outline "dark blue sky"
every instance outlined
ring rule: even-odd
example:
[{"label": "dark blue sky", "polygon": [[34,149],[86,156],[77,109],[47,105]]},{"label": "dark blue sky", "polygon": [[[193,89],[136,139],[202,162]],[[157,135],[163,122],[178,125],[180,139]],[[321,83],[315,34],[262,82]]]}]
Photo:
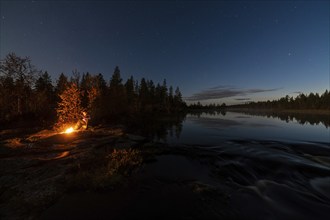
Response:
[{"label": "dark blue sky", "polygon": [[329,1],[265,1],[224,2],[218,1],[138,1],[133,2],[117,1],[1,1],[0,54],[2,60],[10,51],[22,56],[29,56],[37,67],[50,73],[55,81],[61,72],[70,75],[75,68],[80,72],[101,73],[109,80],[115,66],[119,65],[124,81],[132,74],[137,80],[143,77],[159,82],[166,78],[169,85],[179,86],[184,96],[194,101],[238,103],[247,100],[261,100],[277,98],[286,94],[295,95],[299,92],[323,92],[329,88]]}]

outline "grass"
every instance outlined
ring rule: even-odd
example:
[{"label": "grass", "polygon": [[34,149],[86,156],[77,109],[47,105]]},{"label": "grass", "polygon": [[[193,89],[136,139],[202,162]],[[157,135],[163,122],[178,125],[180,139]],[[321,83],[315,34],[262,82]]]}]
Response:
[{"label": "grass", "polygon": [[118,150],[114,149],[114,151],[106,157],[110,160],[109,161],[107,167],[107,171],[108,175],[119,174],[117,173],[124,175],[129,175],[134,169],[142,164],[142,159],[140,151],[133,149],[129,148],[129,149]]},{"label": "grass", "polygon": [[73,173],[67,176],[67,185],[69,190],[95,190],[97,191],[111,189],[122,183],[125,177],[130,175],[141,165],[143,161],[142,157],[141,152],[135,149],[128,148],[130,149],[115,149],[109,154],[103,157],[99,155],[88,159],[88,161],[84,161],[83,164],[77,163]]}]

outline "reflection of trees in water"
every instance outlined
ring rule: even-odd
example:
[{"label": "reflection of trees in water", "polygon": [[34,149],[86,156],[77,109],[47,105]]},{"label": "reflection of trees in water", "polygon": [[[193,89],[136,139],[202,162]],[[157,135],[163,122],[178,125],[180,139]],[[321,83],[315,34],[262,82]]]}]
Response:
[{"label": "reflection of trees in water", "polygon": [[219,110],[221,109],[211,109],[209,110],[206,109],[202,110],[190,110],[189,113],[190,115],[197,116],[199,119],[200,117],[203,113],[206,114],[214,116],[219,115],[225,116],[226,115],[226,111],[223,109]]},{"label": "reflection of trees in water", "polygon": [[[147,116],[132,120],[130,123],[129,127],[136,132],[146,137],[151,140],[162,140],[166,141],[167,137],[175,137],[179,139],[182,132],[182,124],[185,119],[186,114],[182,113],[183,114],[176,114],[164,116]],[[330,115],[319,115],[296,113],[270,112],[252,111],[234,111],[239,112],[249,115],[254,116],[261,116],[269,118],[279,119],[288,122],[296,120],[299,123],[303,125],[308,123],[312,125],[316,125],[323,124],[327,129],[330,125]],[[226,116],[226,111],[222,110],[206,110],[201,111],[189,111],[189,115],[193,115],[199,118],[203,113],[216,116],[221,114],[222,116]]]},{"label": "reflection of trees in water", "polygon": [[[296,120],[298,123],[303,125],[306,124],[316,125],[323,124],[327,129],[330,125],[330,115],[314,114],[309,114],[290,112],[282,112],[260,111],[253,111],[235,110],[232,112],[238,112],[253,116],[261,116],[269,118],[279,119],[288,123],[288,122]],[[206,114],[215,116],[220,114],[224,116],[226,115],[226,111],[224,109],[218,110],[209,110],[205,109],[203,110],[193,110],[189,111],[190,116],[191,115],[196,116],[199,118],[203,113]]]},{"label": "reflection of trees in water", "polygon": [[303,125],[306,124],[316,125],[323,124],[327,129],[330,125],[330,115],[312,114],[297,113],[291,112],[272,112],[252,111],[239,111],[245,114],[257,116],[263,116],[269,118],[273,118],[288,122],[296,120],[298,123]]},{"label": "reflection of trees in water", "polygon": [[185,114],[181,113],[183,114],[175,114],[168,116],[150,116],[141,118],[132,123],[131,122],[130,128],[151,140],[162,140],[166,141],[167,136],[179,138],[181,134],[182,130],[182,124],[185,118]]}]

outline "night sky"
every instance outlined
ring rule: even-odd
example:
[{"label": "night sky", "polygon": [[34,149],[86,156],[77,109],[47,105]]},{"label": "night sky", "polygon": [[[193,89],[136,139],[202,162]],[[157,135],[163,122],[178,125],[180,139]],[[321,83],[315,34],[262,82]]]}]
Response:
[{"label": "night sky", "polygon": [[49,72],[55,82],[61,72],[70,75],[75,68],[78,72],[102,73],[108,82],[116,65],[120,67],[124,82],[131,74],[136,79],[146,78],[161,83],[165,77],[168,85],[179,86],[186,100],[195,101],[225,103],[229,104],[278,98],[286,95],[295,96],[300,92],[306,93],[313,92],[323,93],[329,86],[329,1],[280,1],[270,2],[254,1],[231,2],[211,1],[152,1],[146,2],[102,1],[1,1],[0,52],[1,60],[11,51],[20,56],[29,56],[36,67]]}]

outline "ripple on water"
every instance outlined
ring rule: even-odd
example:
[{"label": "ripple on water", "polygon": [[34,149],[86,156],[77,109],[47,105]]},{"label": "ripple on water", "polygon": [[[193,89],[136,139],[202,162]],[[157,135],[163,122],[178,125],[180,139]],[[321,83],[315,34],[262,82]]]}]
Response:
[{"label": "ripple on water", "polygon": [[310,184],[313,188],[314,189],[322,195],[325,196],[330,199],[330,176],[326,177],[321,177],[315,178],[310,180]]}]

